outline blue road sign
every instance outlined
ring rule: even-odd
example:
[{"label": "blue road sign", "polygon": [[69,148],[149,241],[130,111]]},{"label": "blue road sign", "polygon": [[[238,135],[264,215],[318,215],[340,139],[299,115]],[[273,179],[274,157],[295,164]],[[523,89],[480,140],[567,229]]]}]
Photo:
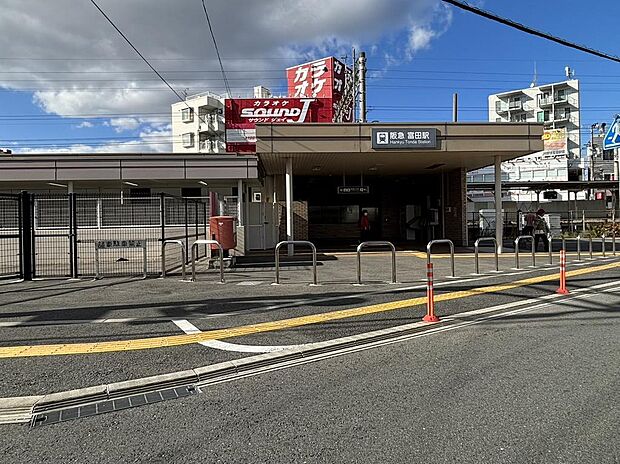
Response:
[{"label": "blue road sign", "polygon": [[620,118],[618,116],[611,125],[604,138],[603,145],[603,149],[606,150],[620,147]]}]

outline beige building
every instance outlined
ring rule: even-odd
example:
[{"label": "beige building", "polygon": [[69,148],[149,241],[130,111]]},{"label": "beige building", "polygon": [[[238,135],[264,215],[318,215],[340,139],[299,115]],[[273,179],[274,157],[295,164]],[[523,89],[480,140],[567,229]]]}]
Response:
[{"label": "beige building", "polygon": [[209,92],[199,94],[187,97],[185,101],[171,104],[172,118],[172,129],[173,149],[174,153],[226,154],[225,140],[224,109],[223,97]]}]

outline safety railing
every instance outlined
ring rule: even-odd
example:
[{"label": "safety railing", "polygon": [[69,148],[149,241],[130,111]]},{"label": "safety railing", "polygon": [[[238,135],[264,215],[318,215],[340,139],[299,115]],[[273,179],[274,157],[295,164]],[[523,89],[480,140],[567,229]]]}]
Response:
[{"label": "safety railing", "polygon": [[[577,259],[577,261],[581,261],[581,235],[577,235],[574,240],[576,241]],[[562,236],[562,249],[566,251],[566,237]]]},{"label": "safety railing", "polygon": [[317,254],[315,245],[309,241],[282,241],[277,244],[275,248],[275,285],[280,283],[279,275],[280,277],[280,263],[279,252],[280,248],[284,245],[306,245],[310,247],[312,251],[313,271],[313,285],[318,285],[317,274]]},{"label": "safety railing", "polygon": [[166,255],[165,253],[166,249],[166,245],[174,244],[178,245],[181,253],[181,259],[182,279],[185,280],[186,278],[186,263],[185,244],[180,240],[164,240],[162,244],[161,253],[161,277],[164,278],[166,277]]},{"label": "safety railing", "polygon": [[535,266],[535,241],[533,235],[523,235],[517,237],[514,242],[515,244],[515,268],[520,270],[519,263],[519,244],[521,240],[526,239],[531,239],[531,250],[532,262],[532,266]]},{"label": "safety railing", "polygon": [[431,256],[432,246],[438,244],[448,244],[450,249],[451,263],[451,276],[455,278],[455,260],[454,245],[452,241],[448,239],[439,239],[428,242],[427,247],[427,263],[431,263]]},{"label": "safety railing", "polygon": [[498,247],[497,240],[493,237],[481,237],[475,241],[474,245],[475,257],[475,273],[479,275],[479,244],[484,241],[493,242],[494,246],[495,264],[495,270],[499,272],[499,260]]},{"label": "safety railing", "polygon": [[191,264],[192,276],[191,280],[194,281],[196,280],[195,264],[197,255],[197,250],[199,245],[216,245],[219,250],[219,257],[220,279],[220,283],[225,283],[224,274],[223,252],[223,248],[220,243],[216,240],[197,240],[192,244],[191,253],[191,257],[192,259]]},{"label": "safety railing", "polygon": [[387,241],[367,241],[359,244],[357,248],[357,284],[360,285],[362,284],[361,257],[361,253],[363,248],[370,247],[374,247],[385,246],[390,247],[391,251],[391,283],[396,283],[396,251],[395,247],[391,242]]}]

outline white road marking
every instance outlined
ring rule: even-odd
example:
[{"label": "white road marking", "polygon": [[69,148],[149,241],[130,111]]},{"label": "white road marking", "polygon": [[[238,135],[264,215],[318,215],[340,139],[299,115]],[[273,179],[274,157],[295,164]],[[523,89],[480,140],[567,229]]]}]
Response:
[{"label": "white road marking", "polygon": [[244,281],[236,284],[236,285],[241,286],[255,286],[260,285],[267,282],[263,281]]},{"label": "white road marking", "polygon": [[[263,307],[259,307],[236,311],[224,312],[206,315],[202,314],[196,318],[207,319],[248,314],[302,306],[351,299],[355,299],[369,295],[378,295],[425,289],[427,284],[423,284],[404,287],[381,289],[365,292],[353,293],[349,295],[332,296],[307,299],[260,299],[243,301],[247,304],[252,303],[261,304],[278,301],[278,303]],[[139,318],[101,318],[97,319],[40,321],[32,320],[0,322],[0,328],[9,327],[52,325],[85,324],[90,323],[124,323],[142,321],[147,322],[160,321],[166,323],[171,319],[164,317]],[[469,283],[493,279],[505,276],[521,275],[535,272],[536,269],[525,269],[518,272],[507,273],[503,271],[471,278],[466,278],[459,280],[450,280],[434,282],[435,288],[463,283]],[[567,266],[582,266],[593,263],[593,261],[580,262],[582,263],[569,262]],[[185,307],[202,306],[199,304],[189,304]],[[545,267],[544,271],[554,270]],[[421,282],[427,282],[423,278]]]},{"label": "white road marking", "polygon": [[[262,353],[278,351],[303,345],[290,345],[268,346],[244,345],[237,344],[215,340],[199,342],[200,345],[216,349],[227,351],[254,353]],[[186,320],[173,320],[172,322],[186,334],[192,334],[201,333],[202,331]]]},{"label": "white road marking", "polygon": [[[590,297],[592,293],[605,292],[612,292],[620,289],[617,281],[600,284],[592,287],[574,290],[573,295],[568,297],[555,293],[536,298],[511,302],[490,307],[477,309],[442,317],[441,323],[455,322],[451,325],[429,330],[419,334],[410,334],[394,338],[398,341],[401,338],[409,339],[480,323],[488,319],[499,318],[548,306],[554,304],[556,299],[561,299],[558,303],[581,298]],[[253,353],[262,353],[286,350],[292,348],[300,348],[313,346],[316,342],[292,345],[249,345],[229,343],[217,340],[198,342],[204,346],[220,350]],[[186,320],[173,320],[172,322],[187,334],[201,333],[202,331]],[[391,330],[407,330],[424,326],[433,327],[425,322],[419,321],[413,323],[392,327]],[[526,306],[527,307],[494,315],[480,316],[493,312]],[[478,316],[474,321],[458,321],[473,316]],[[376,342],[383,344],[391,342],[390,340],[383,342]],[[372,332],[358,334],[365,335]],[[615,288],[606,288],[615,286]]]}]

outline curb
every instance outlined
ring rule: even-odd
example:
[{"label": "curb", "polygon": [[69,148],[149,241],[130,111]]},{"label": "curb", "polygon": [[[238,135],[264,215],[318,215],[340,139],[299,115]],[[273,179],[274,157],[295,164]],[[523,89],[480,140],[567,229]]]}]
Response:
[{"label": "curb", "polygon": [[199,384],[205,385],[219,383],[241,376],[259,372],[265,369],[271,369],[295,361],[330,352],[336,349],[343,349],[392,338],[397,334],[402,335],[430,326],[426,323],[416,322],[410,324],[327,341],[314,343],[303,348],[290,348],[279,351],[265,353],[234,360],[172,373],[54,393],[36,396],[0,398],[0,424],[29,423],[35,415],[81,405],[122,398],[137,394],[177,387]]}]

